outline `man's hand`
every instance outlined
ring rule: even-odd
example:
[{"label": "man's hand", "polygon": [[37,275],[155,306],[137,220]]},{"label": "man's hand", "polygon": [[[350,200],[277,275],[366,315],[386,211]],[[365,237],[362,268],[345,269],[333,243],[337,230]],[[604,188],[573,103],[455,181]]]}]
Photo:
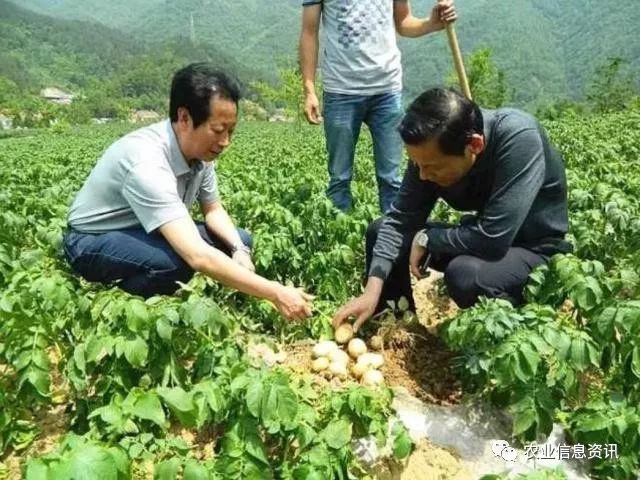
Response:
[{"label": "man's hand", "polygon": [[412,242],[409,260],[411,273],[420,280],[423,276],[420,270],[420,264],[423,259],[427,253],[427,249],[417,244],[417,238],[420,233],[419,231],[414,237]]},{"label": "man's hand", "polygon": [[311,316],[312,312],[310,302],[314,297],[299,289],[281,284],[277,284],[277,291],[275,299],[272,302],[281,314],[288,320],[301,320]]},{"label": "man's hand", "polygon": [[343,306],[334,316],[332,322],[334,328],[337,328],[351,317],[356,317],[353,327],[356,332],[374,313],[379,300],[379,296],[365,292],[360,296],[353,299]]},{"label": "man's hand", "polygon": [[255,267],[252,261],[251,255],[247,251],[239,249],[233,253],[231,257],[234,262],[247,269],[251,271],[251,272],[255,272]]},{"label": "man's hand", "polygon": [[312,124],[320,124],[323,120],[320,109],[319,101],[315,93],[311,92],[306,94],[305,97],[304,111],[307,121]]},{"label": "man's hand", "polygon": [[429,21],[432,27],[431,30],[436,31],[444,29],[447,23],[455,22],[457,18],[457,14],[453,0],[440,0],[432,9]]}]

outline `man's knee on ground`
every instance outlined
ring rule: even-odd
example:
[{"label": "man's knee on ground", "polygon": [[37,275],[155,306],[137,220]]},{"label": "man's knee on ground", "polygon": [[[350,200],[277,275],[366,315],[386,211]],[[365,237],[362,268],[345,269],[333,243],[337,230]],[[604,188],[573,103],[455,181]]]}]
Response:
[{"label": "man's knee on ground", "polygon": [[450,295],[459,307],[464,308],[470,307],[477,301],[479,294],[479,276],[482,266],[482,260],[476,257],[465,255],[461,255],[452,259],[445,270],[444,278],[447,289]]}]

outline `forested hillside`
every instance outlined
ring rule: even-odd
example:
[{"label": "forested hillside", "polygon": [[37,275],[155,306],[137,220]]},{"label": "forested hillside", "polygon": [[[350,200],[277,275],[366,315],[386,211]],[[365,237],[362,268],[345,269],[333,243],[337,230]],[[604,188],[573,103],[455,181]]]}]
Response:
[{"label": "forested hillside", "polygon": [[[487,0],[458,0],[460,19],[457,28],[463,52],[467,54],[480,48],[491,48],[496,63],[505,73],[507,82],[514,90],[514,101],[520,105],[546,102],[560,98],[580,98],[595,69],[612,57],[624,57],[637,72],[640,67],[640,38],[635,30],[640,21],[640,8],[636,0],[620,0],[612,9],[595,0],[513,0],[509,2],[491,2]],[[245,0],[186,0],[179,2],[164,0],[145,0],[104,2],[96,0],[24,0],[19,4],[40,12],[60,17],[93,20],[153,42],[164,42],[171,38],[194,39],[196,44],[209,44],[257,73],[259,77],[275,80],[276,67],[295,63],[296,50],[300,19],[300,2],[296,0],[265,1]],[[442,82],[452,68],[444,34],[425,39],[403,39],[401,43],[405,63],[407,92],[410,97],[426,86]],[[428,14],[432,0],[413,0],[412,5],[415,13],[420,16]]]}]

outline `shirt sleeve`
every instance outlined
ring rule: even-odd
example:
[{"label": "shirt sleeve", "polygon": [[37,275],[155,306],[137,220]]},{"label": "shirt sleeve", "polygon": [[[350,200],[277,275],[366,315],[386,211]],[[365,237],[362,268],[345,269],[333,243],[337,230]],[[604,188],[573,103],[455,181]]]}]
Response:
[{"label": "shirt sleeve", "polygon": [[203,175],[203,180],[198,192],[198,201],[202,204],[209,204],[218,201],[220,198],[218,187],[217,175],[214,166],[208,163],[205,167],[205,171]]},{"label": "shirt sleeve", "polygon": [[188,216],[188,210],[181,200],[177,190],[176,178],[170,170],[161,169],[155,170],[151,175],[145,165],[141,164],[130,170],[125,179],[122,189],[122,193],[144,229],[148,233],[171,221]]},{"label": "shirt sleeve", "polygon": [[372,260],[368,274],[372,276],[386,280],[400,253],[404,238],[409,235],[424,227],[426,221],[437,201],[438,196],[434,183],[420,180],[418,167],[414,163],[410,162],[405,173],[401,187],[389,211],[384,217],[373,250]]},{"label": "shirt sleeve", "polygon": [[323,0],[302,0],[302,6],[304,7],[314,5],[322,4],[323,2]]},{"label": "shirt sleeve", "polygon": [[494,184],[489,199],[483,211],[479,212],[474,222],[450,228],[433,228],[428,231],[429,241],[429,248],[432,252],[452,255],[467,254],[487,259],[500,259],[507,253],[528,214],[535,199],[544,181],[545,173],[545,163],[543,142],[535,122],[509,121],[507,126],[496,132],[497,141]]}]

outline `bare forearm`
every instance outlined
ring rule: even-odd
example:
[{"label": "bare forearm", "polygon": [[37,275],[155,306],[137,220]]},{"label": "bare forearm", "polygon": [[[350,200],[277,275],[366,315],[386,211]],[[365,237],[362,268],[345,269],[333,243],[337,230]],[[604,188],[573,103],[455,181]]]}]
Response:
[{"label": "bare forearm", "polygon": [[382,293],[384,282],[382,279],[374,276],[370,276],[367,281],[364,292],[365,295],[369,295],[378,299],[379,299]]},{"label": "bare forearm", "polygon": [[299,50],[300,60],[300,65],[303,82],[304,94],[315,93],[315,83],[319,46],[317,34],[303,31],[300,37],[300,46]]},{"label": "bare forearm", "polygon": [[396,28],[397,32],[400,36],[413,38],[422,36],[437,31],[437,30],[430,18],[418,18],[411,15],[404,19]]},{"label": "bare forearm", "polygon": [[218,208],[207,213],[205,217],[205,222],[209,230],[219,238],[229,247],[237,245],[242,241],[233,222],[224,208]]},{"label": "bare forearm", "polygon": [[239,265],[221,251],[211,247],[201,253],[192,264],[193,268],[226,286],[237,290],[245,294],[273,301],[276,297],[278,284],[252,272]]}]

